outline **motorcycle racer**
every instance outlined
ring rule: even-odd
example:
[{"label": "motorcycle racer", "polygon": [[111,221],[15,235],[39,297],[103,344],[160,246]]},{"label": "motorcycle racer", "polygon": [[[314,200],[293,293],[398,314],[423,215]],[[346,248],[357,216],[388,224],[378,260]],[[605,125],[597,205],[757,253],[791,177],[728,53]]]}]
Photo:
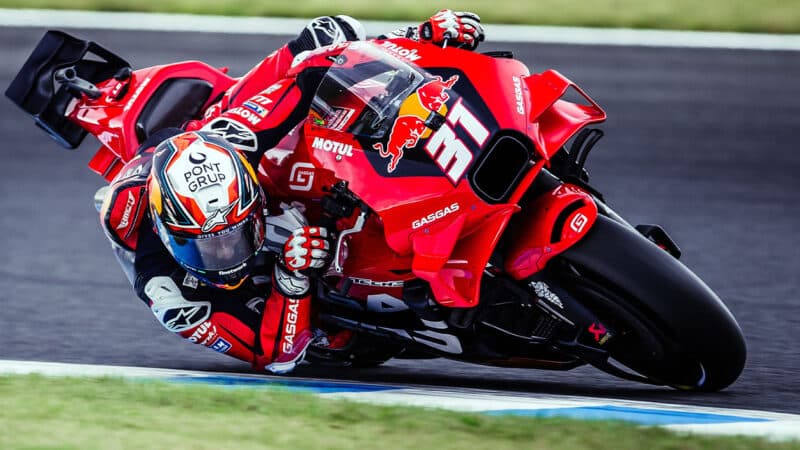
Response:
[{"label": "motorcycle racer", "polygon": [[[326,228],[309,226],[299,205],[284,205],[282,214],[266,215],[267,197],[259,185],[254,171],[265,151],[273,147],[305,117],[317,86],[338,50],[336,44],[365,38],[363,26],[348,16],[315,18],[296,38],[270,55],[235,83],[217,103],[208,108],[202,120],[189,122],[181,129],[165,129],[152,134],[112,183],[100,214],[107,232],[120,254],[128,252],[130,277],[136,291],[164,327],[190,341],[251,363],[255,369],[281,373],[292,371],[316,336],[311,327],[310,273],[323,270],[330,260],[331,234]],[[387,36],[404,36],[442,46],[451,45],[473,50],[484,37],[477,15],[443,10],[419,26],[398,30]]]}]

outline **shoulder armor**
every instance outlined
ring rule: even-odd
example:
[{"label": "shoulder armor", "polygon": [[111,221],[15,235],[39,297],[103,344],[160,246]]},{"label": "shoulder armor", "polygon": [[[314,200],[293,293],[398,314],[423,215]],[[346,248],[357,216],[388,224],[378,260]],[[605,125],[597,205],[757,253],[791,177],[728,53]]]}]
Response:
[{"label": "shoulder armor", "polygon": [[147,212],[148,200],[146,185],[151,166],[152,152],[146,152],[139,155],[127,163],[111,183],[107,194],[100,212],[100,218],[105,234],[114,242],[127,250],[135,251],[141,222]]}]

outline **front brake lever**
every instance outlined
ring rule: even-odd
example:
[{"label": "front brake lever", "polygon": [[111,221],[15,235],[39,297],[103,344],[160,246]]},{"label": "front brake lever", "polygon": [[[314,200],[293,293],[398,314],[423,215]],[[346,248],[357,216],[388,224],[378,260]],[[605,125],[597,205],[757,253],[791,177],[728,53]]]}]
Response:
[{"label": "front brake lever", "polygon": [[351,228],[341,231],[338,236],[333,261],[334,270],[339,274],[343,273],[343,267],[340,261],[340,259],[344,243],[344,238],[349,235],[362,231],[368,215],[368,210],[362,209],[355,223]]}]

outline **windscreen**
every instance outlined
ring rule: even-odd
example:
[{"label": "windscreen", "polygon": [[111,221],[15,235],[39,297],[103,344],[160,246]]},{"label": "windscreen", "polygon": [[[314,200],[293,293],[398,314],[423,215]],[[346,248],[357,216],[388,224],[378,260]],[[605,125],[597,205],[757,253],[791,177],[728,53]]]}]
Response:
[{"label": "windscreen", "polygon": [[424,78],[418,69],[382,51],[371,42],[359,42],[350,45],[336,60],[323,79],[312,103],[310,114],[312,122],[318,126],[373,139],[380,139],[388,132],[404,100],[420,85]]}]

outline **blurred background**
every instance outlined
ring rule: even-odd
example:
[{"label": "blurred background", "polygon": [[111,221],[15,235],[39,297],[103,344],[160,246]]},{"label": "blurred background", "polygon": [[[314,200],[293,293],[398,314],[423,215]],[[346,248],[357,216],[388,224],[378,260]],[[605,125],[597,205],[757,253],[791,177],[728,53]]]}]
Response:
[{"label": "blurred background", "polygon": [[655,2],[640,0],[493,0],[467,0],[436,2],[421,0],[343,0],[333,3],[324,0],[287,1],[259,0],[143,0],[135,2],[124,0],[0,0],[0,7],[15,8],[43,8],[118,11],[165,12],[243,16],[312,17],[325,14],[347,14],[362,19],[416,21],[431,14],[433,10],[445,8],[478,12],[484,22],[491,23],[533,24],[543,25],[701,30],[716,30],[783,33],[797,33],[800,28],[800,5],[797,0],[707,0],[700,3],[693,0],[667,0]]}]

